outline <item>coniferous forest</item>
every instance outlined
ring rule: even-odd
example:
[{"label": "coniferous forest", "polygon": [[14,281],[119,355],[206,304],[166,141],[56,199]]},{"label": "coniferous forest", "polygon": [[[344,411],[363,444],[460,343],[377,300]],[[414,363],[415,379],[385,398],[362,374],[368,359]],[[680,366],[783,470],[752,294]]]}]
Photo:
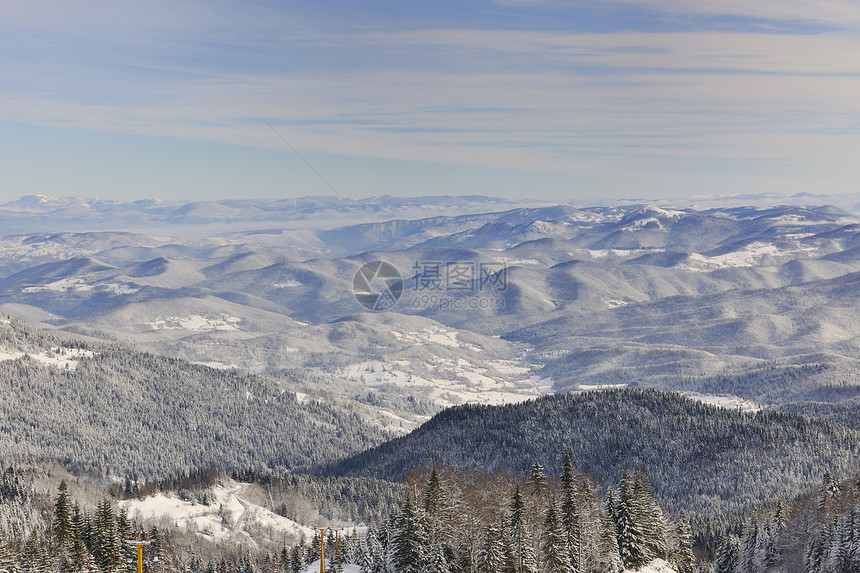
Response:
[{"label": "coniferous forest", "polygon": [[[146,573],[305,573],[325,550],[329,571],[358,570],[364,573],[597,573],[660,567],[679,573],[853,573],[860,570],[860,474],[857,469],[859,436],[850,404],[799,403],[755,411],[716,407],[677,393],[652,390],[621,390],[553,395],[505,406],[464,405],[444,410],[410,433],[394,439],[336,397],[309,399],[287,389],[284,382],[249,373],[220,370],[106,344],[74,343],[9,320],[0,327],[5,346],[24,355],[3,362],[0,447],[0,569],[15,573],[128,573],[132,566],[125,539],[147,536]],[[151,518],[128,508],[158,496],[216,515],[229,543],[208,523]],[[245,516],[220,505],[216,491],[243,491],[242,505],[250,502],[293,525],[283,536],[265,523],[240,524]],[[29,356],[49,356],[76,355],[75,368],[57,368]],[[247,530],[264,534],[255,540]]]}]

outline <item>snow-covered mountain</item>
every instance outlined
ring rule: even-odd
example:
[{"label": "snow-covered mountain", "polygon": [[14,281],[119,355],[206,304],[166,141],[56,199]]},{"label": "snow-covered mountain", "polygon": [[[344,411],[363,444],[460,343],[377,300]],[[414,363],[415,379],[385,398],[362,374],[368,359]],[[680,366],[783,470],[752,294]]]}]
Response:
[{"label": "snow-covered mountain", "polygon": [[[398,199],[385,197],[356,201],[316,198],[281,201],[226,201],[188,204],[152,201],[128,203],[30,197],[2,206],[0,213],[34,229],[52,218],[59,230],[72,220],[87,231],[19,234],[0,237],[0,308],[34,323],[223,368],[237,368],[276,376],[298,368],[324,373],[325,389],[349,397],[399,396],[385,414],[408,430],[442,405],[518,401],[555,390],[625,385],[644,385],[712,393],[735,393],[759,401],[834,399],[833,384],[847,379],[839,396],[848,398],[859,393],[850,376],[858,367],[860,305],[855,304],[860,268],[860,217],[833,206],[725,206],[701,210],[651,205],[576,208],[569,205],[512,205],[487,197]],[[384,311],[366,309],[356,294],[358,270],[372,261],[385,261],[402,282],[378,283],[374,288],[396,287]],[[822,366],[814,376],[803,376],[789,390],[738,390],[737,376],[802,370],[811,361]],[[132,216],[145,227],[186,230],[174,236],[94,230],[123,220]]]}]

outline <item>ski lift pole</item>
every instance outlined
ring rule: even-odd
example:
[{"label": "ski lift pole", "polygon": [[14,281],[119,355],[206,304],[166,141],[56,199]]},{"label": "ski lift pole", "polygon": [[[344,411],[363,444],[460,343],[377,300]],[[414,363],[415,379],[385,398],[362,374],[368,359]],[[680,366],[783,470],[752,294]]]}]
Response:
[{"label": "ski lift pole", "polygon": [[324,535],[325,531],[325,528],[321,528],[320,531],[320,573],[325,573],[325,539]]},{"label": "ski lift pole", "polygon": [[337,557],[338,553],[338,546],[339,530],[330,527],[326,528],[320,528],[320,573],[325,573],[325,531],[331,531],[335,533],[335,551],[334,556]]},{"label": "ski lift pole", "polygon": [[138,535],[138,539],[126,540],[125,539],[124,544],[134,547],[136,549],[137,557],[137,573],[143,573],[143,548],[151,544],[153,541],[147,539],[145,534],[142,535]]}]

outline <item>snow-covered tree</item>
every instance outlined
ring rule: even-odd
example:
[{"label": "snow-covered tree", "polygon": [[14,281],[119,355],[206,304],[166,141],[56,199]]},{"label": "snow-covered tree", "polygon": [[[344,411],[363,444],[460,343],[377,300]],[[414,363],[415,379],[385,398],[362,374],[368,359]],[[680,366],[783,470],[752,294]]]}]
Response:
[{"label": "snow-covered tree", "polygon": [[488,524],[485,530],[484,542],[478,556],[478,568],[483,573],[502,573],[505,560],[504,557],[504,546],[501,538],[502,534],[501,530],[493,524]]},{"label": "snow-covered tree", "polygon": [[392,558],[397,573],[418,573],[423,564],[425,541],[419,518],[412,501],[411,496],[407,495],[404,500],[396,525],[396,531],[393,539]]},{"label": "snow-covered tree", "polygon": [[695,559],[693,554],[692,537],[692,533],[690,525],[685,512],[682,510],[679,515],[676,524],[677,546],[676,550],[673,556],[673,561],[677,573],[694,573],[695,569]]},{"label": "snow-covered tree", "polygon": [[615,508],[616,524],[619,553],[625,566],[629,568],[637,569],[649,561],[646,551],[646,544],[642,525],[638,518],[643,514],[638,502],[634,485],[634,480],[631,476],[628,469],[624,467],[619,488],[619,497]]},{"label": "snow-covered tree", "polygon": [[715,569],[714,573],[736,573],[739,564],[740,550],[740,541],[738,537],[734,535],[728,535],[721,543],[717,551],[715,558]]},{"label": "snow-covered tree", "polygon": [[571,559],[572,571],[580,571],[580,565],[579,561],[581,550],[580,516],[576,498],[576,489],[574,469],[569,453],[566,452],[564,457],[561,480],[561,519],[564,532]]},{"label": "snow-covered tree", "polygon": [[555,499],[551,499],[547,508],[541,545],[542,565],[542,573],[572,573],[571,560],[566,538],[556,504]]},{"label": "snow-covered tree", "polygon": [[66,481],[62,480],[58,488],[58,494],[54,504],[52,527],[55,540],[59,549],[64,551],[70,547],[72,539],[72,508],[68,490],[68,485]]}]

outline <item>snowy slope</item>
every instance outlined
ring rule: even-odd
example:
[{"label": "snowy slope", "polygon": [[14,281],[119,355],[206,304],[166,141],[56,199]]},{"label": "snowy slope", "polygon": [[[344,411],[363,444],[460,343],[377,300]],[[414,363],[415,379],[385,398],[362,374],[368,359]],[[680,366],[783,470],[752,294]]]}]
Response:
[{"label": "snowy slope", "polygon": [[661,559],[656,559],[640,569],[636,570],[625,569],[625,573],[676,573],[676,570],[665,561]]},{"label": "snowy slope", "polygon": [[209,505],[183,500],[176,494],[167,495],[160,493],[141,500],[133,499],[120,502],[121,506],[126,508],[131,516],[153,524],[163,523],[165,519],[177,527],[194,532],[199,536],[214,542],[243,542],[256,549],[263,543],[283,543],[285,538],[295,543],[301,536],[312,538],[314,530],[272,512],[243,498],[243,492],[249,485],[240,483],[228,482],[212,488]]},{"label": "snowy slope", "polygon": [[[305,570],[306,573],[320,573],[320,561],[316,560],[308,566]],[[346,564],[343,568],[343,573],[360,573],[360,566],[351,564]],[[330,571],[327,568],[326,571]]]}]

